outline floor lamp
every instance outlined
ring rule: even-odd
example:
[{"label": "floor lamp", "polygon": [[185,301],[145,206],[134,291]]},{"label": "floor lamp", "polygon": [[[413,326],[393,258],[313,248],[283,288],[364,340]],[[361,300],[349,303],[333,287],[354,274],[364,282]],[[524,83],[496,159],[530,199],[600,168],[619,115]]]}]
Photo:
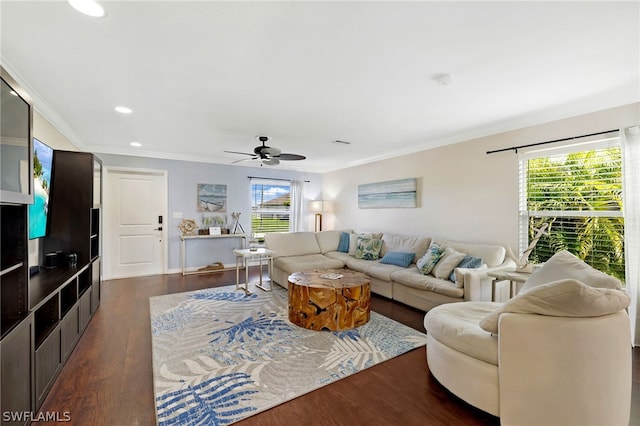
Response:
[{"label": "floor lamp", "polygon": [[330,203],[329,201],[321,200],[314,200],[309,203],[309,210],[315,213],[315,225],[314,227],[316,233],[322,230],[322,213],[329,211]]}]

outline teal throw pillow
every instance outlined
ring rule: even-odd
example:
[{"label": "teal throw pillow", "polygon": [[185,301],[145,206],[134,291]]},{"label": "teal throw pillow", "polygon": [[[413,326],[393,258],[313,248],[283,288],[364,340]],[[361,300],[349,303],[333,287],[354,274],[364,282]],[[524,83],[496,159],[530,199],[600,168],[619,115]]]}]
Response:
[{"label": "teal throw pillow", "polygon": [[[484,263],[482,258],[467,255],[459,262],[456,268],[472,268],[470,269],[480,268]],[[456,283],[455,271],[455,267],[449,276],[449,280]]]},{"label": "teal throw pillow", "polygon": [[417,268],[421,274],[426,275],[430,273],[443,255],[444,250],[441,246],[434,242],[432,242],[428,249],[423,257],[416,262]]},{"label": "teal throw pillow", "polygon": [[339,245],[338,243],[337,251],[341,252],[348,253],[349,249],[349,242],[350,238],[349,233],[343,231],[340,235]]},{"label": "teal throw pillow", "polygon": [[383,241],[381,239],[363,238],[358,238],[357,243],[355,257],[359,259],[368,260],[378,260]]},{"label": "teal throw pillow", "polygon": [[379,263],[395,265],[402,267],[407,267],[412,263],[416,253],[402,252],[387,252],[383,257]]}]

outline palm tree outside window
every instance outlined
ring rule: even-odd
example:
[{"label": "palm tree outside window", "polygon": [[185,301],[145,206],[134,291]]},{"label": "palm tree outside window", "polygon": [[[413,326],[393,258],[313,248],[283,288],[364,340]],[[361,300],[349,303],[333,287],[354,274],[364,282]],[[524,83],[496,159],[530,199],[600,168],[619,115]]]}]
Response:
[{"label": "palm tree outside window", "polygon": [[568,250],[593,267],[625,281],[624,224],[622,192],[622,159],[618,137],[560,148],[526,153],[520,157],[520,247],[521,251],[527,246],[538,228],[544,223],[549,224],[548,235],[541,238],[528,259],[533,263],[543,263],[559,250]]}]

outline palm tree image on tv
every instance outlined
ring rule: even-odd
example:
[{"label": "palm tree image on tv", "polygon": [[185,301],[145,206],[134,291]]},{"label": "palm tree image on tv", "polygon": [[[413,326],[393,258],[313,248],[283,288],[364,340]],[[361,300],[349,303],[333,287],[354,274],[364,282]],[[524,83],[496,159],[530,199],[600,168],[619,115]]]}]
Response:
[{"label": "palm tree image on tv", "polygon": [[[573,153],[563,156],[536,158],[528,161],[527,210],[535,212],[548,212],[546,216],[532,214],[529,218],[529,239],[533,238],[536,229],[543,223],[549,223],[548,236],[540,239],[529,259],[535,263],[542,263],[559,250],[568,250],[592,266],[624,281],[625,276],[624,255],[624,219],[621,214],[623,205],[622,194],[622,183],[621,153],[618,147]],[[554,212],[568,212],[572,213],[554,215]]]},{"label": "palm tree image on tv", "polygon": [[45,236],[47,228],[47,222],[52,166],[53,149],[36,139],[34,139],[33,151],[34,202],[29,207],[29,239],[39,238]]}]

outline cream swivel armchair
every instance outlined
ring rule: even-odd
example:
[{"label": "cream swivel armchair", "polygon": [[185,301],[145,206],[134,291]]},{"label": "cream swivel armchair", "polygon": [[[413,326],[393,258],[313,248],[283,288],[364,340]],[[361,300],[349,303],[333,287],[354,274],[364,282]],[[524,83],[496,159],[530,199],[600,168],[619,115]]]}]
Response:
[{"label": "cream swivel armchair", "polygon": [[620,281],[592,268],[565,251],[556,254],[529,278],[518,295],[504,304],[489,302],[464,302],[441,305],[427,312],[424,323],[427,333],[427,359],[430,372],[447,389],[470,404],[499,417],[503,425],[628,425],[630,417],[631,391],[631,346],[629,318],[625,310],[631,299],[622,289]]}]

